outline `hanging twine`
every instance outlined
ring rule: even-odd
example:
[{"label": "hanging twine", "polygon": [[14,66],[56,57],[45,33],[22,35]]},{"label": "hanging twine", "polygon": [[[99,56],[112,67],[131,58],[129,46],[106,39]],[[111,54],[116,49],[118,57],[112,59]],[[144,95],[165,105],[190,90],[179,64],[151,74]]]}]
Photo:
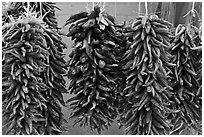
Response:
[{"label": "hanging twine", "polygon": [[95,6],[94,2],[92,2],[92,10],[94,10],[94,6]]},{"label": "hanging twine", "polygon": [[190,22],[191,24],[194,16],[195,18],[197,13],[198,19],[199,17],[197,11],[195,9],[195,1],[194,3],[193,1],[192,6],[190,10],[191,11],[188,11],[186,15],[183,16],[184,18],[187,17],[185,25],[187,26]]},{"label": "hanging twine", "polygon": [[141,13],[141,2],[139,2],[138,14],[140,15]]},{"label": "hanging twine", "polygon": [[195,6],[195,2],[193,2],[192,5],[192,9],[190,10],[194,10]]},{"label": "hanging twine", "polygon": [[29,12],[30,2],[27,2],[27,8]]},{"label": "hanging twine", "polygon": [[42,10],[42,2],[40,2],[40,12],[41,16],[43,16],[42,13],[43,15]]},{"label": "hanging twine", "polygon": [[142,19],[142,24],[145,25],[148,17],[148,11],[147,2],[145,2],[145,15]]},{"label": "hanging twine", "polygon": [[114,9],[115,14],[114,12],[115,16],[114,14],[115,18],[116,18],[117,9],[116,8],[117,8],[116,3],[115,1],[115,10]]},{"label": "hanging twine", "polygon": [[195,2],[193,2],[192,5],[191,10],[190,8],[190,12],[189,10],[186,15],[183,16],[184,18],[190,14],[190,17],[192,13],[193,17],[195,17],[195,8],[194,10],[195,6]]},{"label": "hanging twine", "polygon": [[145,3],[145,14],[147,17],[148,13],[148,6],[146,1]]}]

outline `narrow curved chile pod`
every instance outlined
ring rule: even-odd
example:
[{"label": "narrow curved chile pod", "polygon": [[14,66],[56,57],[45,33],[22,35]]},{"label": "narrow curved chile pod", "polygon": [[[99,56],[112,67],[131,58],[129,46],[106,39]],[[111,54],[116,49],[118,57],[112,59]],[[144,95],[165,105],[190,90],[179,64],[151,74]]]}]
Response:
[{"label": "narrow curved chile pod", "polygon": [[89,30],[87,34],[87,40],[88,44],[91,44],[92,39],[91,39],[93,32],[92,30]]},{"label": "narrow curved chile pod", "polygon": [[82,40],[86,37],[86,33],[84,32],[77,32],[79,33],[75,33],[74,37],[78,40],[76,41],[81,41]]},{"label": "narrow curved chile pod", "polygon": [[92,27],[96,24],[96,20],[94,19],[89,19],[87,22],[82,25],[82,28],[86,29],[86,30]]},{"label": "narrow curved chile pod", "polygon": [[99,34],[103,32],[98,28],[96,26],[93,30],[95,34],[96,33]]},{"label": "narrow curved chile pod", "polygon": [[93,48],[92,47],[88,45],[88,41],[87,43],[87,46],[85,47],[86,53],[91,60],[93,60]]},{"label": "narrow curved chile pod", "polygon": [[66,24],[68,24],[78,20],[82,18],[84,18],[88,17],[88,12],[80,12],[80,13],[70,16],[70,17],[66,22]]},{"label": "narrow curved chile pod", "polygon": [[151,30],[151,25],[149,21],[146,23],[145,30],[147,34],[149,34]]},{"label": "narrow curved chile pod", "polygon": [[104,17],[104,18],[108,24],[107,26],[110,25],[110,26],[114,26],[114,23],[111,21],[110,21],[108,17]]}]

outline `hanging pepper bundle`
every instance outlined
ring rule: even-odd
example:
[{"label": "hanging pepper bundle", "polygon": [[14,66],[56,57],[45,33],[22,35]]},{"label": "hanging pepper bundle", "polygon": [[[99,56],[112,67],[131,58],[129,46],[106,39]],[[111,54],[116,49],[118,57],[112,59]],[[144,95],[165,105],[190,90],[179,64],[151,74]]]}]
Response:
[{"label": "hanging pepper bundle", "polygon": [[[172,133],[177,132],[182,132],[187,126],[190,127],[190,126],[196,129],[197,130],[198,129],[197,125],[198,125],[199,120],[201,120],[202,112],[202,97],[201,84],[203,84],[199,82],[199,78],[197,78],[197,74],[201,71],[202,71],[202,67],[199,62],[201,58],[202,55],[198,56],[199,52],[194,50],[196,50],[196,46],[192,38],[192,34],[190,34],[191,29],[190,26],[186,27],[182,25],[178,25],[176,29],[175,36],[172,42],[172,46],[170,50],[170,52],[173,56],[173,58],[169,61],[172,63],[176,64],[176,66],[172,67],[172,72],[173,72],[171,81],[174,94],[171,99],[173,103],[172,105],[173,109],[181,110],[177,113],[172,115],[173,123],[174,126],[172,130]],[[197,52],[198,54],[195,53]]]},{"label": "hanging pepper bundle", "polygon": [[51,29],[43,22],[41,17],[39,17],[35,14],[28,11],[13,22],[7,23],[2,27],[3,41],[4,45],[2,49],[3,59],[2,76],[2,85],[3,111],[3,115],[6,119],[7,134],[25,134],[29,135],[34,134],[57,134],[61,133],[63,129],[62,124],[64,120],[61,107],[65,104],[61,93],[66,93],[65,82],[63,76],[66,72],[64,57],[62,50],[65,46],[57,32],[55,30]]},{"label": "hanging pepper bundle", "polygon": [[116,97],[115,93],[116,81],[115,83],[116,76],[115,69],[118,67],[115,53],[116,43],[114,42],[117,37],[115,37],[115,32],[114,21],[113,17],[106,13],[105,13],[103,8],[101,8],[97,5],[90,13],[86,12],[82,12],[74,15],[70,17],[67,21],[65,25],[71,24],[67,36],[71,36],[74,43],[73,49],[70,55],[68,76],[71,81],[69,87],[70,93],[76,95],[69,99],[66,103],[70,102],[70,106],[73,112],[70,118],[76,118],[74,125],[79,122],[81,126],[90,126],[92,130],[97,130],[99,134],[104,128],[107,128],[116,116],[116,110],[114,104]]},{"label": "hanging pepper bundle", "polygon": [[[199,30],[197,27],[191,25],[190,28],[190,35],[192,39],[193,44],[194,42],[195,47],[191,48],[193,50],[192,53],[193,57],[192,60],[193,60],[192,62],[194,65],[195,70],[197,75],[196,78],[200,85],[199,90],[201,90],[202,84],[202,35],[201,37],[202,33],[201,35],[202,31],[200,26]],[[199,94],[200,94],[200,97],[202,97],[201,91]]]},{"label": "hanging pepper bundle", "polygon": [[[194,31],[195,32],[192,38],[192,40],[194,43],[196,47],[194,49],[192,48],[194,51],[193,55],[195,55],[194,58],[192,58],[195,68],[195,69],[197,76],[196,78],[199,83],[198,93],[199,93],[197,98],[199,99],[199,107],[200,111],[198,112],[202,112],[202,32],[201,25],[199,29],[194,26],[192,28]],[[202,115],[200,115],[198,122],[198,127],[194,130],[198,131],[198,134],[202,135]]]},{"label": "hanging pepper bundle", "polygon": [[170,125],[165,115],[167,108],[168,101],[172,93],[169,91],[171,88],[168,84],[168,73],[171,71],[167,68],[172,64],[168,63],[170,55],[167,52],[167,50],[170,46],[170,36],[169,27],[172,26],[169,22],[163,20],[154,15],[149,16],[138,17],[126,30],[125,34],[130,41],[127,45],[128,49],[124,55],[122,61],[124,62],[123,69],[126,76],[126,86],[123,91],[125,102],[119,106],[121,106],[119,110],[123,110],[121,114],[121,124],[126,126],[125,130],[127,134],[164,134],[170,129]]}]

